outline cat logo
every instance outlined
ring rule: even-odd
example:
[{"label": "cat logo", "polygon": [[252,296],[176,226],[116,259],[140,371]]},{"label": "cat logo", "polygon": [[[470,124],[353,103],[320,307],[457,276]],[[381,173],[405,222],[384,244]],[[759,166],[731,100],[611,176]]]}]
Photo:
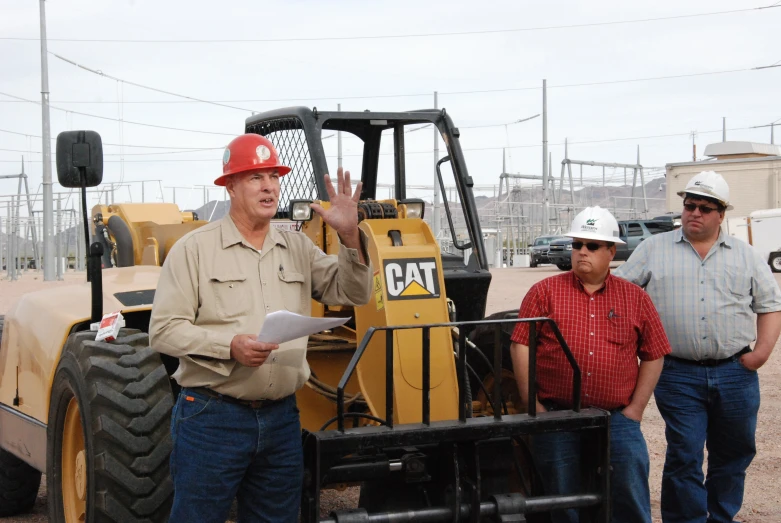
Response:
[{"label": "cat logo", "polygon": [[438,298],[440,294],[437,266],[435,258],[423,258],[411,259],[388,260],[384,261],[384,271],[387,288],[388,300],[423,299]]}]

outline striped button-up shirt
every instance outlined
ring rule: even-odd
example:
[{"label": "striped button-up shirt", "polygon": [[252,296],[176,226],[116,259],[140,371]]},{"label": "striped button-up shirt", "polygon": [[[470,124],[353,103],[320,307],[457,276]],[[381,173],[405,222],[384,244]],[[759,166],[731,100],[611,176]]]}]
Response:
[{"label": "striped button-up shirt", "polygon": [[749,345],[756,337],[755,314],[781,311],[781,292],[767,264],[750,245],[722,233],[703,260],[680,230],[655,235],[640,244],[627,262],[612,273],[646,288],[660,315],[675,356],[692,360],[727,358]]}]

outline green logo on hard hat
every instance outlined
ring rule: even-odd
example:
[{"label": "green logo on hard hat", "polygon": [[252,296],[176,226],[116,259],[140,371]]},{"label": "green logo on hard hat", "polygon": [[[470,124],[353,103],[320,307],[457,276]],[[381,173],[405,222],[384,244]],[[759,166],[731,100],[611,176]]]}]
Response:
[{"label": "green logo on hard hat", "polygon": [[226,165],[228,164],[230,157],[230,149],[226,148],[224,151],[223,158],[223,164]]},{"label": "green logo on hard hat", "polygon": [[587,219],[586,221],[586,225],[593,226],[595,225],[596,221],[598,221],[598,219]]}]

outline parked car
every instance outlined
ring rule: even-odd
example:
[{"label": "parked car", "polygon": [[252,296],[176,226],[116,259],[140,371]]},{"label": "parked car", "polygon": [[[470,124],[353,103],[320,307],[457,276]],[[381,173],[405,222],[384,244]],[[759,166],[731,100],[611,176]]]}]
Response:
[{"label": "parked car", "polygon": [[556,265],[561,270],[566,271],[572,269],[571,260],[571,255],[572,249],[571,244],[573,239],[569,237],[562,237],[561,239],[553,240],[549,245],[548,256],[549,262]]},{"label": "parked car", "polygon": [[619,226],[619,236],[626,244],[616,244],[616,254],[614,258],[615,261],[623,261],[627,260],[635,249],[641,242],[655,234],[672,231],[675,227],[674,220],[655,220],[623,220],[618,222]]},{"label": "parked car", "polygon": [[[660,233],[674,230],[674,222],[670,220],[623,220],[618,222],[619,228],[619,236],[626,244],[616,244],[616,254],[613,261],[626,261],[638,245],[647,238]],[[560,269],[566,271],[572,268],[571,262],[572,238],[563,238],[550,242],[547,258]]]},{"label": "parked car", "polygon": [[536,267],[542,263],[551,263],[548,258],[549,244],[553,241],[565,237],[558,235],[549,235],[547,236],[541,236],[536,238],[530,249],[530,267]]},{"label": "parked car", "polygon": [[672,223],[674,228],[678,228],[681,227],[681,213],[677,212],[669,212],[661,216],[653,217],[653,221],[668,221]]}]

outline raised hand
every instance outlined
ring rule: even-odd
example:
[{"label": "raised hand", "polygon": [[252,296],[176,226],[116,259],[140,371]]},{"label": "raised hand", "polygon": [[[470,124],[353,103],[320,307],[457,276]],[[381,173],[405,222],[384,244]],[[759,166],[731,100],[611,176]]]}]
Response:
[{"label": "raised hand", "polygon": [[359,241],[357,204],[361,193],[362,183],[359,182],[354,192],[351,192],[350,173],[339,168],[337,172],[337,186],[336,191],[328,174],[325,175],[325,183],[331,206],[327,210],[318,204],[311,204],[311,208],[321,216],[324,222],[332,227],[339,235],[345,244]]}]

